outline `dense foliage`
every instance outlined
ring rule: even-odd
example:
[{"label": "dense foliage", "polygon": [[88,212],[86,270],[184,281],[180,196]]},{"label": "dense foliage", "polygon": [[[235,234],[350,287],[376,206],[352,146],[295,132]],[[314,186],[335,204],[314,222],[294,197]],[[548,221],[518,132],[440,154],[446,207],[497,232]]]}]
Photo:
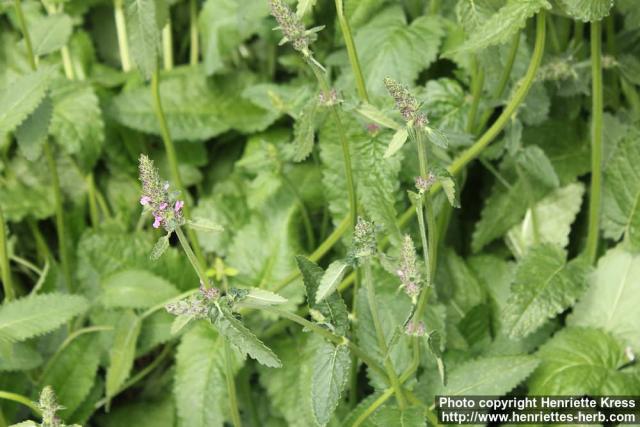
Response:
[{"label": "dense foliage", "polygon": [[0,425],[135,427],[296,426],[420,426],[437,423],[434,395],[640,395],[640,371],[634,361],[640,345],[640,6],[636,0],[4,0],[0,2],[0,266],[3,296],[0,312]]}]

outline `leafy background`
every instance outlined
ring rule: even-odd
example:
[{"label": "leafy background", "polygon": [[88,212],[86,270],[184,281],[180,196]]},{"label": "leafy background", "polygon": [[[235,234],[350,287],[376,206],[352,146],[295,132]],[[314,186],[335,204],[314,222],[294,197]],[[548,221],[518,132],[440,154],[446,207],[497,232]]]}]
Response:
[{"label": "leafy background", "polygon": [[[43,386],[51,384],[64,408],[59,415],[68,422],[99,426],[216,426],[230,423],[222,337],[203,321],[172,334],[173,317],[162,309],[164,302],[198,286],[198,279],[174,242],[158,262],[148,258],[158,234],[140,214],[137,160],[141,152],[154,158],[165,178],[172,175],[149,81],[159,67],[159,92],[192,214],[224,226],[222,233],[196,233],[209,268],[222,258],[234,286],[275,290],[288,299],[287,309],[304,311],[305,289],[298,267],[311,290],[323,271],[295,255],[310,255],[325,238],[339,237],[319,261],[322,268],[347,255],[351,240],[343,224],[349,208],[337,128],[317,99],[318,89],[310,69],[288,45],[282,46],[266,0],[55,0],[21,2],[38,68],[32,71],[14,2],[0,1],[0,207],[6,223],[6,249],[16,299],[0,306],[0,390],[36,399]],[[352,30],[371,105],[392,124],[400,121],[382,82],[386,75],[412,87],[431,123],[448,136],[449,149],[435,149],[444,167],[471,146],[496,119],[521,84],[532,55],[536,13],[547,12],[546,50],[532,88],[490,146],[456,176],[461,209],[450,209],[441,193],[435,200],[441,239],[435,288],[426,313],[427,329],[440,335],[448,382],[443,386],[425,338],[417,370],[406,383],[419,403],[401,412],[392,397],[364,421],[364,425],[424,425],[435,395],[527,394],[640,394],[640,378],[634,355],[640,348],[640,147],[639,49],[640,5],[634,0],[344,0],[343,9]],[[276,354],[283,367],[266,367],[234,351],[232,364],[243,423],[256,426],[353,425],[387,387],[378,374],[360,364],[355,382],[348,382],[351,360],[343,345],[336,347],[296,325],[272,315],[253,313],[243,320]],[[403,233],[419,236],[408,196],[419,167],[411,143],[385,157],[395,129],[378,125],[363,111],[333,2],[302,0],[290,4],[307,26],[324,25],[312,50],[327,68],[340,97],[362,212],[377,224],[379,241],[389,260],[396,260]],[[398,333],[412,305],[393,274],[378,265],[373,268],[379,311],[391,349],[388,356],[379,352],[364,292],[352,293],[353,274],[338,287],[359,317],[332,322],[379,362],[388,357],[401,373],[412,363],[408,337]],[[591,22],[602,20],[604,32],[603,194],[599,252],[593,266],[582,254],[586,243],[591,175],[592,90],[589,41]],[[1,400],[0,425],[9,425],[33,416],[23,404]],[[55,213],[61,203],[65,233],[61,243]],[[128,38],[118,37],[117,19],[127,24]],[[512,70],[501,89],[500,75],[512,60]],[[54,166],[59,177],[60,200],[51,178]],[[309,212],[311,231],[306,226],[303,211]]]}]

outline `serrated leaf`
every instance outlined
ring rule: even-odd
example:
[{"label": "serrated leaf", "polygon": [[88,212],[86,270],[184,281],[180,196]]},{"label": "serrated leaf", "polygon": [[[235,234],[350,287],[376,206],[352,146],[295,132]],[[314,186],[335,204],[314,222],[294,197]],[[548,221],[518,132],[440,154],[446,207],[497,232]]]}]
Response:
[{"label": "serrated leaf", "polygon": [[[584,191],[584,185],[580,183],[573,183],[565,187],[556,190],[542,200],[532,209],[527,210],[524,220],[519,224],[511,228],[507,234],[505,239],[516,257],[521,258],[536,242],[543,243],[552,243],[564,248],[568,245],[571,225],[579,211]],[[533,215],[538,219],[544,219],[536,222],[537,230],[534,229]]]},{"label": "serrated leaf", "polygon": [[161,37],[158,25],[158,12],[155,0],[124,0],[124,7],[128,33],[128,40],[131,51],[132,58],[144,77],[149,79],[157,67],[159,50]]},{"label": "serrated leaf", "polygon": [[437,17],[429,16],[423,16],[416,19],[408,26],[403,9],[398,5],[385,9],[375,16],[364,26],[355,32],[355,40],[365,79],[371,92],[380,95],[385,94],[383,79],[387,76],[392,76],[399,81],[408,82],[413,82],[421,70],[426,68],[435,60],[443,32],[441,21]]},{"label": "serrated leaf", "polygon": [[0,352],[0,371],[4,372],[28,370],[36,368],[42,364],[43,359],[39,352],[34,347],[28,343],[9,343],[9,347],[7,352]]},{"label": "serrated leaf", "polygon": [[493,395],[500,396],[509,392],[530,375],[539,362],[535,357],[523,355],[524,356],[507,356],[485,357],[464,363],[451,370],[447,386],[441,388],[436,395],[451,395],[455,396],[474,395]]},{"label": "serrated leaf", "polygon": [[453,132],[460,133],[465,132],[468,113],[470,106],[467,100],[465,91],[459,82],[450,78],[429,79],[423,92],[417,94],[418,99],[422,104],[422,108],[428,115],[429,122],[439,129],[449,132]]},{"label": "serrated leaf", "polygon": [[344,260],[337,260],[332,262],[324,273],[321,280],[316,293],[316,303],[319,303],[333,293],[346,273],[349,266]]},{"label": "serrated leaf", "polygon": [[102,288],[103,292],[100,298],[100,302],[107,308],[148,308],[162,303],[175,296],[180,292],[170,283],[164,279],[149,272],[144,270],[133,269],[119,272],[106,278],[102,283]]},{"label": "serrated leaf", "polygon": [[297,256],[296,259],[299,270],[301,271],[306,292],[309,308],[320,312],[325,319],[329,323],[334,327],[337,334],[342,335],[346,334],[349,328],[348,313],[346,306],[342,298],[338,293],[334,293],[321,302],[317,303],[317,292],[319,285],[324,273],[322,269],[314,263],[302,256]]},{"label": "serrated leaf", "polygon": [[448,148],[448,140],[445,134],[441,131],[436,128],[431,127],[427,126],[424,130],[428,140],[435,145],[445,149]]},{"label": "serrated leaf", "polygon": [[404,127],[397,130],[394,134],[385,152],[383,157],[386,159],[392,156],[400,150],[404,145],[408,138],[408,130]]},{"label": "serrated leaf", "polygon": [[52,69],[42,67],[38,70],[16,78],[8,83],[0,92],[0,134],[11,132],[29,116],[44,99],[50,80]]},{"label": "serrated leaf", "polygon": [[640,149],[637,143],[637,135],[629,135],[620,142],[617,149],[605,167],[604,182],[604,195],[602,227],[606,236],[618,240],[623,234],[631,250],[640,250],[640,175],[636,166],[640,160]]},{"label": "serrated leaf", "polygon": [[239,320],[225,307],[218,306],[219,312],[213,323],[217,330],[222,335],[236,348],[244,355],[248,355],[263,365],[274,368],[280,368],[282,365],[277,355],[263,343]]},{"label": "serrated leaf", "polygon": [[314,415],[319,424],[324,425],[330,421],[335,410],[338,404],[349,377],[351,362],[350,354],[347,345],[341,345],[335,346],[332,344],[324,341],[321,346],[317,351],[314,358],[313,366],[312,389],[312,398]]},{"label": "serrated leaf", "polygon": [[459,208],[460,204],[458,194],[456,188],[455,178],[450,174],[448,170],[439,166],[435,166],[431,168],[435,176],[437,181],[441,184],[444,192],[451,206]]},{"label": "serrated leaf", "polygon": [[129,310],[124,312],[118,320],[114,332],[114,337],[111,349],[109,353],[109,365],[107,369],[105,391],[108,402],[120,389],[129,376],[134,362],[136,346],[141,327],[140,318],[134,314],[134,312]]},{"label": "serrated leaf", "polygon": [[551,162],[544,151],[540,148],[536,146],[529,146],[518,152],[516,159],[518,167],[527,173],[527,176],[546,187],[555,188],[559,186],[559,179]]},{"label": "serrated leaf", "polygon": [[170,235],[168,233],[167,235],[161,236],[154,245],[150,254],[150,258],[153,262],[159,259],[169,247],[169,239]]},{"label": "serrated leaf", "polygon": [[304,160],[312,153],[315,137],[315,123],[318,110],[318,103],[315,97],[308,102],[295,122],[294,127],[293,153],[292,160],[295,162],[299,162]]},{"label": "serrated leaf", "polygon": [[[382,393],[381,390],[373,393],[359,401],[357,405],[344,419],[342,425],[345,426],[353,426],[356,420],[369,409],[372,404],[379,398]],[[375,425],[369,416],[361,425],[364,427],[376,426]]]},{"label": "serrated leaf", "polygon": [[55,390],[57,400],[66,408],[59,413],[65,419],[76,410],[88,395],[95,381],[102,349],[94,333],[80,335],[72,341],[51,361],[40,382],[42,387],[49,385]]},{"label": "serrated leaf", "polygon": [[402,410],[395,406],[386,405],[376,412],[373,418],[375,424],[380,427],[394,426],[401,427],[422,427],[426,426],[426,419],[422,409],[418,407],[412,407]]},{"label": "serrated leaf", "polygon": [[429,350],[436,360],[439,375],[443,386],[446,386],[447,382],[446,371],[442,355],[441,346],[442,340],[441,334],[437,331],[432,331],[427,337],[427,345]]},{"label": "serrated leaf", "polygon": [[456,53],[476,52],[493,45],[502,44],[511,41],[514,34],[522,29],[528,19],[542,9],[551,9],[551,4],[546,0],[511,0],[488,19],[476,27],[475,31],[469,34],[469,38],[460,46],[456,48],[454,52],[449,52],[449,54]]},{"label": "serrated leaf", "polygon": [[0,307],[0,338],[12,341],[20,341],[52,331],[72,318],[85,312],[89,306],[87,300],[82,296],[52,293],[26,297],[6,303]]},{"label": "serrated leaf", "polygon": [[533,332],[551,318],[563,311],[575,302],[585,289],[588,267],[580,258],[566,264],[566,254],[560,247],[550,244],[542,244],[532,247],[518,265],[514,282],[511,288],[511,293],[504,315],[506,327],[510,336],[516,338],[521,338]]},{"label": "serrated leaf", "polygon": [[532,375],[528,382],[530,394],[535,395],[631,395],[637,394],[640,389],[640,382],[632,370],[618,370],[621,366],[627,362],[623,346],[615,339],[607,333],[598,329],[590,328],[568,327],[557,333],[551,340],[544,344],[536,354],[541,360],[539,367]]},{"label": "serrated leaf", "polygon": [[42,152],[44,140],[48,135],[52,115],[53,107],[50,97],[45,96],[41,103],[36,108],[17,128],[15,134],[20,151],[28,160],[33,161],[37,160]]},{"label": "serrated leaf", "polygon": [[626,251],[621,246],[608,251],[598,262],[597,268],[589,280],[589,289],[577,304],[568,319],[569,325],[595,327],[603,329],[622,339],[640,352],[640,333],[638,327],[640,323],[640,311],[636,309],[640,303],[640,256]]},{"label": "serrated leaf", "polygon": [[60,12],[55,14],[46,16],[39,19],[31,26],[31,37],[33,52],[37,56],[49,54],[63,47],[68,41],[72,31],[72,19],[67,15]]},{"label": "serrated leaf", "polygon": [[573,18],[586,22],[592,22],[601,20],[609,15],[611,9],[614,5],[614,0],[556,0],[561,8],[561,10]]}]

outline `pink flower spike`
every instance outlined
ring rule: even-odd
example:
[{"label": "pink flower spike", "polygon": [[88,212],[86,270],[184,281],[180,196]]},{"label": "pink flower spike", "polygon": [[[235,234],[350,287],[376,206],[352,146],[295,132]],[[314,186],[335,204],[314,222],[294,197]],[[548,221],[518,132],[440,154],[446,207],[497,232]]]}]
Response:
[{"label": "pink flower spike", "polygon": [[159,210],[164,211],[168,206],[169,205],[165,202],[164,202],[159,205]]},{"label": "pink flower spike", "polygon": [[180,212],[184,205],[184,201],[180,200],[176,201],[176,202],[173,210],[177,213]]},{"label": "pink flower spike", "polygon": [[151,201],[151,198],[147,196],[142,196],[140,200],[140,204],[144,206],[148,205]]},{"label": "pink flower spike", "polygon": [[155,216],[154,219],[153,227],[157,229],[158,228],[160,227],[162,222],[162,218],[159,216]]}]

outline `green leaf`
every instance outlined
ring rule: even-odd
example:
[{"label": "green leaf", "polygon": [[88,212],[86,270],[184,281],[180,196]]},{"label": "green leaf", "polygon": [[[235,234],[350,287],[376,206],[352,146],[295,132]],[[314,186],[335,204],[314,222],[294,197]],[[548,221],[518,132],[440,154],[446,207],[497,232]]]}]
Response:
[{"label": "green leaf", "polygon": [[166,301],[171,298],[176,296],[179,292],[173,285],[162,278],[144,270],[131,269],[119,272],[106,278],[102,283],[103,292],[100,301],[106,308],[148,308]]},{"label": "green leaf", "polygon": [[434,357],[436,361],[437,366],[442,385],[446,385],[447,383],[446,371],[442,355],[441,346],[441,340],[442,342],[441,334],[437,331],[432,331],[427,337],[427,345],[430,352]]},{"label": "green leaf", "polygon": [[102,349],[98,341],[98,336],[93,333],[87,333],[77,337],[67,345],[52,359],[44,373],[40,382],[41,386],[50,385],[55,391],[58,401],[66,408],[59,413],[65,419],[76,410],[88,395],[94,383],[98,369]]},{"label": "green leaf", "polygon": [[592,22],[601,20],[609,15],[611,10],[614,5],[614,0],[556,0],[557,4],[563,12],[576,19],[586,22]]},{"label": "green leaf", "polygon": [[588,328],[569,327],[560,331],[549,341],[540,348],[536,355],[541,359],[540,365],[528,381],[529,391],[532,395],[636,395],[640,390],[640,385],[637,375],[631,370],[618,370],[621,366],[627,363],[623,346],[609,334],[598,329]]},{"label": "green leaf", "polygon": [[398,5],[390,7],[382,11],[374,17],[364,26],[355,32],[355,42],[365,79],[371,93],[381,95],[387,93],[382,80],[387,76],[392,76],[399,81],[406,82],[413,82],[417,77],[419,72],[429,66],[436,58],[443,32],[441,21],[437,17],[429,16],[423,16],[415,19],[409,26],[402,8]]},{"label": "green leaf", "polygon": [[349,328],[348,313],[346,306],[341,296],[337,293],[333,293],[320,303],[317,303],[317,293],[320,282],[324,274],[323,270],[313,262],[302,256],[297,256],[296,259],[299,270],[301,271],[306,292],[309,309],[316,310],[321,314],[325,321],[331,324],[338,335],[345,335]]},{"label": "green leaf", "polygon": [[404,127],[397,130],[394,134],[385,152],[383,157],[386,159],[392,156],[400,150],[404,145],[408,138],[408,130]]},{"label": "green leaf", "polygon": [[351,362],[351,358],[347,345],[341,345],[335,346],[332,344],[324,341],[316,353],[313,362],[312,395],[313,409],[315,417],[319,424],[324,425],[330,421],[335,410],[339,402],[349,377]]},{"label": "green leaf", "polygon": [[381,408],[375,413],[373,421],[377,426],[382,427],[392,426],[403,427],[422,427],[426,426],[426,420],[422,409],[418,407],[412,407],[402,410],[395,406],[390,406],[388,405]]},{"label": "green leaf", "polygon": [[318,111],[318,103],[316,98],[312,98],[307,104],[294,124],[294,144],[292,160],[298,162],[305,160],[310,155],[313,150],[315,135],[315,124]]},{"label": "green leaf", "polygon": [[460,204],[458,194],[456,191],[456,187],[455,178],[450,174],[448,170],[442,167],[436,165],[431,168],[431,170],[434,174],[437,181],[441,184],[447,198],[451,206],[459,208]]},{"label": "green leaf", "polygon": [[602,226],[605,236],[618,240],[623,234],[630,250],[640,250],[640,174],[637,169],[637,165],[640,160],[640,148],[637,143],[637,134],[631,134],[620,142],[617,149],[606,166],[604,178],[604,197]]},{"label": "green leaf", "polygon": [[599,261],[594,274],[590,277],[589,289],[577,304],[568,319],[569,325],[595,327],[603,329],[622,339],[640,352],[640,333],[638,326],[640,319],[640,312],[637,308],[640,303],[640,255],[628,252],[621,247],[617,247],[608,251]]},{"label": "green leaf", "polygon": [[25,421],[17,424],[13,424],[9,427],[40,427],[40,425],[34,422],[29,420],[30,421]]},{"label": "green leaf", "polygon": [[559,186],[559,179],[550,160],[542,149],[536,146],[528,146],[521,151],[516,155],[517,166],[526,172],[527,177],[544,186],[550,188],[555,188]]},{"label": "green leaf", "polygon": [[32,337],[38,336],[54,330],[74,317],[84,313],[89,307],[88,301],[83,297],[75,295],[68,295],[52,293],[26,297],[6,303],[0,307],[0,338],[12,341],[22,341]]},{"label": "green leaf", "polygon": [[468,113],[470,105],[466,98],[466,94],[461,84],[456,80],[449,78],[439,78],[428,81],[423,92],[417,94],[419,101],[421,101],[423,110],[428,113],[429,122],[440,129],[450,132],[460,133],[465,132]]},{"label": "green leaf", "polygon": [[283,304],[287,302],[287,299],[275,293],[259,288],[250,288],[245,290],[249,291],[240,302],[236,303],[236,307],[248,307],[257,308],[270,306]]},{"label": "green leaf", "polygon": [[[113,409],[107,414],[99,418],[101,427],[118,427],[123,426],[148,427],[175,427],[175,406],[173,400],[166,397],[158,401],[142,401],[128,402]],[[214,427],[215,423],[210,425]]]},{"label": "green leaf", "polygon": [[211,327],[201,323],[184,335],[178,349],[176,359],[176,370],[174,386],[174,393],[179,421],[179,426],[186,427],[222,427],[225,418],[223,414],[227,411],[226,401],[226,389],[224,371],[224,353],[222,340]]},{"label": "green leaf", "polygon": [[588,267],[580,258],[566,264],[566,254],[560,247],[550,244],[542,244],[531,248],[519,264],[516,273],[515,280],[511,288],[511,294],[504,314],[505,324],[510,336],[516,338],[523,337],[533,332],[550,318],[560,313],[573,304],[582,293],[585,288]]},{"label": "green leaf", "polygon": [[159,259],[169,247],[169,240],[170,234],[166,234],[158,239],[156,243],[155,243],[149,256],[152,261],[155,261]]},{"label": "green leaf", "polygon": [[136,346],[141,327],[141,323],[139,318],[130,310],[124,312],[117,322],[114,333],[114,338],[111,349],[109,353],[109,364],[106,375],[106,384],[105,388],[107,400],[110,400],[120,389],[129,376],[134,362]]},{"label": "green leaf", "polygon": [[488,19],[478,25],[474,32],[469,33],[469,37],[464,43],[448,54],[457,53],[477,52],[490,46],[505,43],[511,41],[514,34],[521,30],[525,25],[526,21],[542,9],[551,9],[551,4],[546,0],[510,0],[505,6],[500,9]]},{"label": "green leaf", "polygon": [[367,102],[363,102],[360,106],[356,111],[363,116],[377,124],[385,127],[390,129],[399,130],[403,127],[393,119],[389,117],[382,111],[373,105]]},{"label": "green leaf", "polygon": [[297,16],[301,18],[303,17],[312,10],[312,9],[316,4],[317,0],[298,0],[296,11]]},{"label": "green leaf", "polygon": [[159,50],[161,38],[158,22],[159,13],[156,0],[124,0],[125,17],[128,33],[128,40],[131,51],[132,58],[144,77],[148,80],[157,67]]},{"label": "green leaf", "polygon": [[19,125],[40,105],[46,94],[46,91],[49,85],[52,69],[42,67],[38,70],[16,78],[8,83],[9,84],[0,90],[0,128],[3,133],[11,132]]},{"label": "green leaf", "polygon": [[[574,221],[580,209],[585,186],[581,183],[572,183],[565,187],[556,190],[536,204],[533,209],[528,209],[522,222],[510,229],[506,236],[507,243],[516,257],[521,258],[526,252],[531,247],[537,242],[542,243],[551,243],[563,248],[569,244],[569,234],[571,230],[571,225]],[[537,229],[534,228],[534,215],[537,220]]]},{"label": "green leaf", "polygon": [[51,121],[53,106],[50,98],[46,95],[40,104],[17,128],[15,134],[20,151],[28,160],[33,161],[37,160],[41,155],[45,139],[48,135]]},{"label": "green leaf", "polygon": [[13,344],[9,344],[9,350],[6,355],[4,352],[0,352],[0,371],[4,372],[11,371],[15,371],[30,370],[36,368],[42,364],[43,359],[39,352],[31,345],[27,343],[15,343]]},{"label": "green leaf", "polygon": [[210,232],[220,232],[224,230],[222,226],[211,221],[205,218],[198,217],[187,221],[188,226],[197,230],[205,231]]},{"label": "green leaf", "polygon": [[316,293],[316,303],[319,303],[334,292],[344,276],[349,266],[344,260],[336,260],[331,263],[323,275]]},{"label": "green leaf", "polygon": [[34,55],[39,56],[51,53],[63,47],[68,41],[72,31],[72,19],[67,15],[60,12],[55,14],[46,16],[39,19],[30,27],[31,31],[31,38],[33,51]]},{"label": "green leaf", "polygon": [[448,384],[438,391],[437,395],[451,395],[455,396],[476,395],[492,395],[501,396],[509,392],[529,376],[539,363],[537,359],[531,356],[521,355],[523,356],[506,356],[486,357],[466,362],[456,367],[450,372]]},{"label": "green leaf", "polygon": [[235,318],[233,314],[226,307],[218,306],[218,314],[213,322],[214,325],[220,334],[224,336],[234,347],[238,349],[243,356],[248,355],[263,365],[274,368],[280,368],[282,365],[278,357],[263,343],[239,320]]}]

